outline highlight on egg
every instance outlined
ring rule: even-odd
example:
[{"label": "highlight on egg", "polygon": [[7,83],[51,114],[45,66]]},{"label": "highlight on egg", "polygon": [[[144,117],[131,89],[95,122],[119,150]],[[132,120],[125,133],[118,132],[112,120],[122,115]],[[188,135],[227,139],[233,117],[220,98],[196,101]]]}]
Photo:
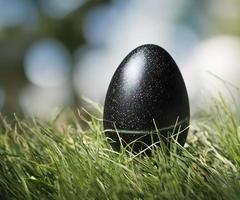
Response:
[{"label": "highlight on egg", "polygon": [[168,52],[159,46],[151,44],[147,44],[138,47],[129,53],[124,59],[116,70],[110,83],[105,100],[103,122],[105,133],[113,149],[119,151],[121,146],[128,147],[135,153],[144,152],[148,155],[151,155],[151,146],[160,146],[162,140],[166,145],[173,137],[183,147],[187,138],[190,116],[190,112],[188,96],[185,84],[183,78],[177,65]]}]

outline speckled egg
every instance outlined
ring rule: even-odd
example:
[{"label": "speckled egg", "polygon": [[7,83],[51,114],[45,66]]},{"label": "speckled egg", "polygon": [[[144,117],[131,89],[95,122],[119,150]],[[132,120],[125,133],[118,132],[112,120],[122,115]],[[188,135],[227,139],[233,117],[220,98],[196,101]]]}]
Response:
[{"label": "speckled egg", "polygon": [[190,113],[188,96],[184,81],[176,63],[166,50],[156,45],[150,44],[146,44],[138,47],[129,53],[120,64],[112,78],[106,96],[104,108],[103,124],[106,135],[113,149],[120,150],[121,145],[130,149],[135,153],[144,152],[150,155],[152,146],[159,146],[162,140],[166,145],[172,137],[177,139],[178,143],[183,146],[187,136],[190,117]]}]

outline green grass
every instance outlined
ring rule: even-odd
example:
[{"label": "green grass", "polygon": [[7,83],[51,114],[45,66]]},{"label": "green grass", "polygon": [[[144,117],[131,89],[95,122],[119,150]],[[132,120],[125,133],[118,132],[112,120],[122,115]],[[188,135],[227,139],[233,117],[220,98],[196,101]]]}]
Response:
[{"label": "green grass", "polygon": [[36,119],[23,121],[16,119],[11,125],[1,116],[0,125],[0,199],[69,199],[125,199],[240,199],[240,120],[235,107],[230,109],[223,100],[219,100],[211,106],[199,117],[192,119],[191,126],[186,146],[179,154],[177,144],[173,144],[171,149],[158,148],[152,157],[137,156],[123,150],[119,153],[112,151],[104,136],[101,121],[92,116],[87,121],[84,117],[86,113],[80,114],[64,112],[51,122],[45,122]]}]

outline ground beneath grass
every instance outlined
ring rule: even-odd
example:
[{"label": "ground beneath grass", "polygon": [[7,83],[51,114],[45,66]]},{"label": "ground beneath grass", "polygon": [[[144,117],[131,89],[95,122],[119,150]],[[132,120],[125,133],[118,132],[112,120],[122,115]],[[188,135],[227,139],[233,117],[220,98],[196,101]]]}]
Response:
[{"label": "ground beneath grass", "polygon": [[[240,199],[240,123],[239,116],[226,105],[223,100],[215,102],[199,117],[192,119],[189,136],[184,149],[179,153],[179,148],[177,144],[173,144],[170,150],[159,148],[155,150],[152,157],[137,156],[123,150],[119,153],[112,151],[103,134],[101,121],[92,116],[90,120],[85,119],[86,113],[72,114],[65,112],[52,121],[46,122],[37,119],[24,121],[16,119],[11,125],[2,116],[0,122],[0,199],[69,199],[147,199]],[[83,128],[79,125],[84,123]]]}]

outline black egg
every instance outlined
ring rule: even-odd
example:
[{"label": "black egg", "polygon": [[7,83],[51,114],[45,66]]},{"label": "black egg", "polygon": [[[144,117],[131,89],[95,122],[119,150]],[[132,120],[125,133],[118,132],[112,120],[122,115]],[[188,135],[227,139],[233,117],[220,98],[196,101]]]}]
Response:
[{"label": "black egg", "polygon": [[121,145],[129,147],[134,153],[138,153],[147,148],[146,153],[151,155],[151,146],[161,145],[160,139],[166,144],[172,138],[177,139],[178,143],[183,146],[187,136],[190,117],[190,113],[188,97],[184,81],[180,72],[175,62],[166,50],[156,45],[148,44],[136,48],[126,56],[117,69],[112,79],[107,92],[104,108],[103,124],[106,134],[113,149],[119,150]]}]

